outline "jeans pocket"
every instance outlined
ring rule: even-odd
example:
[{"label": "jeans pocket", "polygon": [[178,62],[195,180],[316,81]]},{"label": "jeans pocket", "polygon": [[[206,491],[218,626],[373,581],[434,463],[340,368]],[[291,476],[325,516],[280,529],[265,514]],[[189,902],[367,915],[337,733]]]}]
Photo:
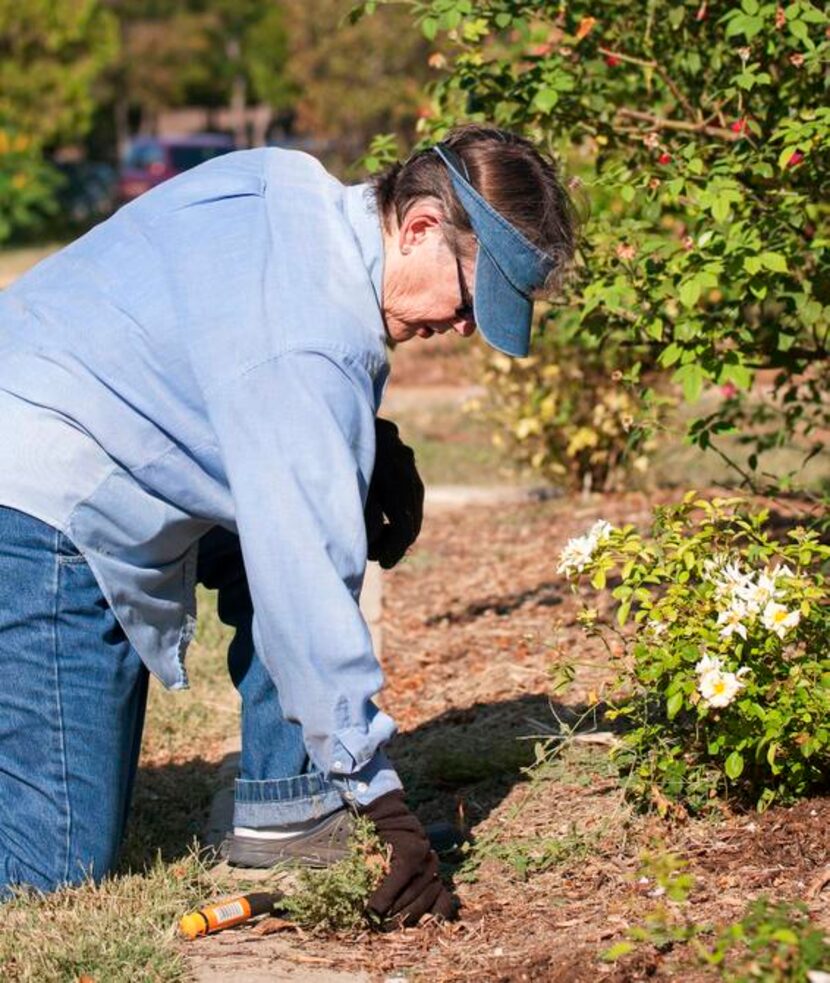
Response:
[{"label": "jeans pocket", "polygon": [[69,538],[64,534],[59,531],[57,541],[57,558],[59,563],[65,564],[86,563],[85,558],[81,552]]}]

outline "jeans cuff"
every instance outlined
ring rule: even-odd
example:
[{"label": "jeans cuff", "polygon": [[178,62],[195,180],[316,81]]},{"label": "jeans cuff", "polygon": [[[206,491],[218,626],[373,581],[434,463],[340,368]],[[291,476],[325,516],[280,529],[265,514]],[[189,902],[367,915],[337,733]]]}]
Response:
[{"label": "jeans cuff", "polygon": [[276,826],[322,818],[344,807],[343,798],[339,791],[319,774],[310,773],[284,779],[264,780],[235,780],[234,826],[245,826],[253,828]]}]

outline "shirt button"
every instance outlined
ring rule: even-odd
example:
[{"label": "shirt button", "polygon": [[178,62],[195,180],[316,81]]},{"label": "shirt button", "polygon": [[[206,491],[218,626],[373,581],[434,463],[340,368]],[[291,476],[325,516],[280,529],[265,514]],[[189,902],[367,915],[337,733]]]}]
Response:
[{"label": "shirt button", "polygon": [[353,793],[347,791],[342,793],[344,799],[348,801],[353,801],[354,797]]},{"label": "shirt button", "polygon": [[343,765],[341,761],[334,761],[333,766],[333,768],[337,770],[341,770],[343,769]]},{"label": "shirt button", "polygon": [[367,791],[368,787],[367,783],[363,782],[359,782],[357,785],[357,789],[359,792],[363,792]]}]

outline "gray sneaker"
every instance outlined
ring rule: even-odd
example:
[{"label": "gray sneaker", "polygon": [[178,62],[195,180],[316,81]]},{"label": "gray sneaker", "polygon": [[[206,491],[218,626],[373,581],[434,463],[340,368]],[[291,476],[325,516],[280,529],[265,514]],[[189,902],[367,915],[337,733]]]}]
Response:
[{"label": "gray sneaker", "polygon": [[[344,808],[333,813],[308,830],[290,838],[271,839],[247,836],[229,832],[220,847],[220,855],[231,867],[258,868],[269,868],[283,863],[297,866],[321,868],[333,865],[347,856],[349,839],[354,829],[355,816],[352,811]],[[439,855],[459,849],[465,838],[458,828],[447,822],[437,822],[425,827],[432,846]]]},{"label": "gray sneaker", "polygon": [[354,828],[354,816],[350,810],[341,809],[324,818],[310,829],[289,838],[270,839],[240,835],[231,831],[226,837],[220,849],[220,854],[232,867],[266,868],[285,863],[307,867],[326,867],[336,863],[348,854],[348,842]]}]

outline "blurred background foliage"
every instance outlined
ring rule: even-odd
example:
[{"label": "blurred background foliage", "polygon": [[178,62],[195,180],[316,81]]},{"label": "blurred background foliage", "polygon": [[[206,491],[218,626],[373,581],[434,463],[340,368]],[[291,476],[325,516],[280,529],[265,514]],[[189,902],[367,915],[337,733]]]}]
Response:
[{"label": "blurred background foliage", "polygon": [[268,142],[302,146],[318,154],[341,175],[361,155],[372,135],[381,130],[394,132],[403,142],[411,142],[429,71],[426,61],[428,43],[406,10],[391,10],[382,18],[344,24],[352,0],[92,0],[0,0],[0,243],[30,235],[55,235],[61,175],[50,163],[67,157],[116,164],[131,135],[158,133],[165,113],[195,107],[207,111],[207,130],[223,129],[210,111],[264,107],[270,115]]}]

